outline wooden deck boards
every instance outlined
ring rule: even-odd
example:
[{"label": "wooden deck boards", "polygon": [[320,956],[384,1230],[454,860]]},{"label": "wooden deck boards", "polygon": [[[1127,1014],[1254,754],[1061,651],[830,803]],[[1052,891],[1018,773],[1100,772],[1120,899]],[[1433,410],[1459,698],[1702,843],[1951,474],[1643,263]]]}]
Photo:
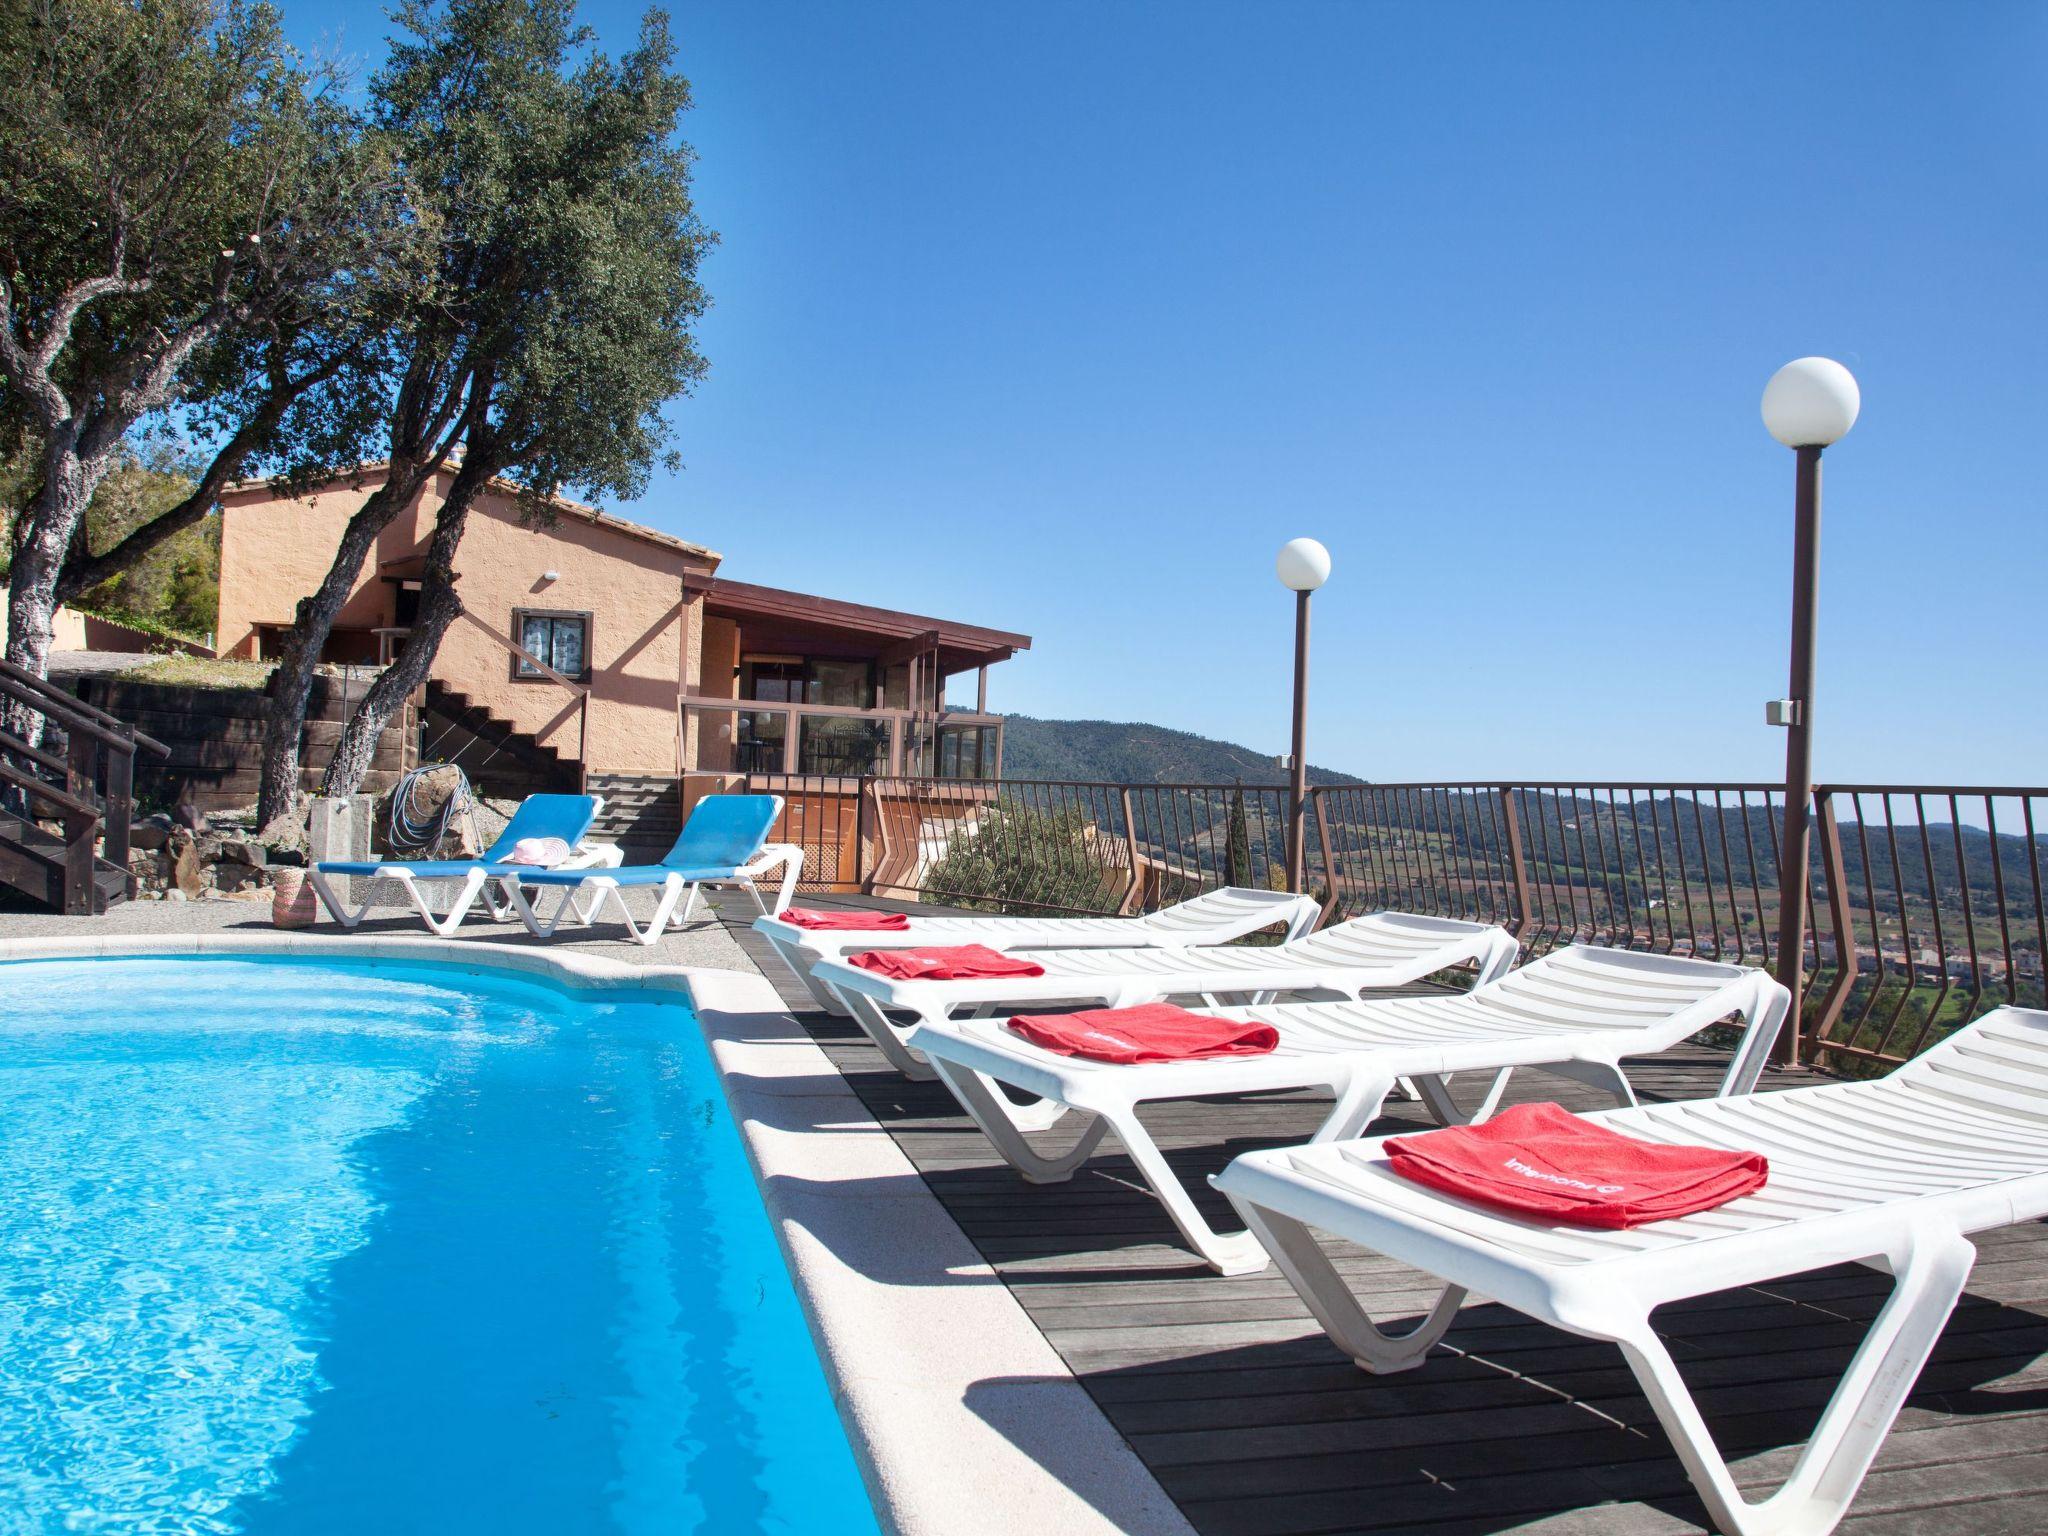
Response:
[{"label": "wooden deck boards", "polygon": [[[1617,1351],[1547,1328],[1493,1304],[1470,1305],[1424,1369],[1370,1378],[1336,1354],[1276,1272],[1226,1279],[1192,1261],[1122,1155],[1109,1150],[1065,1185],[1028,1186],[999,1161],[939,1085],[901,1079],[850,1023],[818,1013],[766,947],[743,932],[741,941],[1095,1399],[1204,1536],[1298,1536],[1401,1532],[1447,1536],[1515,1530],[1588,1536],[1659,1536],[1705,1530],[1704,1513]],[[2048,1232],[2035,1223],[1984,1235],[1969,1291],[1842,1530],[1861,1536],[1990,1536],[2048,1531],[2048,1361]],[[1782,1477],[1885,1293],[1885,1276],[1850,1266],[1700,1299],[1660,1312],[1659,1323],[1743,1479],[1765,1489]],[[1165,1107],[1146,1118],[1192,1189],[1243,1149],[1307,1138],[1322,1112],[1314,1096],[1291,1094]],[[1726,1057],[1691,1047],[1643,1065],[1631,1075],[1644,1099],[1698,1097],[1712,1090]],[[1404,1267],[1355,1249],[1342,1264],[1389,1318],[1414,1315],[1429,1299],[1424,1279]],[[1590,1107],[1601,1100],[1575,1083],[1525,1074],[1516,1094]],[[1425,1125],[1416,1105],[1394,1105],[1381,1130]],[[1772,1071],[1766,1090],[1815,1080],[1809,1073]]]}]

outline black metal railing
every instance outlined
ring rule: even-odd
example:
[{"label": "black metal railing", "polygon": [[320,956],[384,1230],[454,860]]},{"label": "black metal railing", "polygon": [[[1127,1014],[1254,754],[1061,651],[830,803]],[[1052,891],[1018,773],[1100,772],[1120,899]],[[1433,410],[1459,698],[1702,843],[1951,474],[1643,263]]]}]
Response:
[{"label": "black metal railing", "polygon": [[[1782,790],[1763,783],[1473,782],[1327,786],[1310,790],[1304,887],[1324,900],[1326,922],[1387,908],[1501,923],[1533,954],[1569,943],[1601,944],[1777,968]],[[1787,1052],[1846,1071],[1871,1071],[1904,1060],[1993,1005],[2043,1005],[2048,789],[1846,785],[1816,790],[1801,1012]],[[1275,785],[1007,781],[997,784],[899,777],[825,778],[756,775],[749,785],[788,794],[808,852],[807,889],[860,891],[986,910],[1079,914],[1147,911],[1223,885],[1284,885],[1287,791]]]},{"label": "black metal railing", "polygon": [[1806,1020],[1813,1052],[1849,1068],[1876,1069],[1909,1058],[1992,1007],[2010,1004],[2042,1008],[2048,939],[2043,833],[2048,831],[2048,789],[1934,786],[1826,785],[1816,790],[1816,834],[1821,900],[1819,953],[1809,959]]},{"label": "black metal railing", "polygon": [[1331,787],[1311,794],[1316,833],[1315,857],[1330,874],[1333,917],[1390,907],[1502,923],[1535,951],[1581,941],[1765,965],[1770,962],[1779,882],[1777,848],[1782,796],[1771,785],[1749,784],[1475,782]]}]

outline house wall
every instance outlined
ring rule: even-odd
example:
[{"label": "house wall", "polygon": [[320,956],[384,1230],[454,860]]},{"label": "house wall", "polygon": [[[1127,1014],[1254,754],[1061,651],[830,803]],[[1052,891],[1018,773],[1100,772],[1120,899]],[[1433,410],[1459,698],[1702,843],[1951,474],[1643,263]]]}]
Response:
[{"label": "house wall", "polygon": [[704,620],[701,693],[709,697],[732,698],[737,696],[740,655],[740,628],[733,619],[708,615]]},{"label": "house wall", "polygon": [[[87,617],[65,606],[59,606],[52,617],[52,637],[50,647],[52,651],[74,651],[87,649]],[[8,624],[10,609],[10,593],[4,582],[0,582],[0,636],[4,636]]]},{"label": "house wall", "polygon": [[[341,483],[295,500],[281,500],[266,486],[239,487],[223,496],[217,646],[220,655],[253,659],[257,653],[257,625],[291,623],[299,599],[312,593],[323,579],[349,518],[385,479],[380,471],[366,473],[358,483]],[[429,494],[440,504],[434,487],[381,533],[336,620],[336,628],[366,630],[392,623],[393,588],[376,579],[379,562],[409,555],[420,543],[422,503]]]},{"label": "house wall", "polygon": [[[464,608],[509,640],[515,608],[591,613],[589,738],[586,759],[593,771],[674,775],[677,765],[676,710],[691,633],[681,585],[689,557],[563,516],[544,532],[521,526],[515,504],[505,497],[472,518],[458,553]],[[550,679],[514,679],[512,654],[474,625],[458,621],[443,640],[435,674],[513,726],[570,757],[578,755],[578,705],[573,695]],[[559,572],[557,581],[542,579],[547,570]]]},{"label": "house wall", "polygon": [[[545,528],[526,527],[513,497],[492,491],[479,498],[458,549],[457,566],[464,609],[505,641],[516,641],[512,615],[517,608],[591,613],[587,762],[592,771],[673,775],[677,767],[676,702],[701,631],[701,604],[684,602],[682,574],[713,569],[716,559],[649,541],[564,512]],[[374,472],[356,486],[340,486],[297,500],[280,500],[261,486],[232,493],[223,511],[220,645],[224,654],[255,655],[257,625],[290,623],[296,603],[320,582],[348,518],[380,481]],[[512,655],[504,643],[459,619],[442,640],[432,676],[568,758],[579,753],[578,698],[550,679],[514,679]],[[371,629],[393,623],[396,588],[378,576],[379,565],[420,553],[451,476],[442,476],[381,535],[337,621],[337,628]]]},{"label": "house wall", "polygon": [[[51,652],[89,651],[128,654],[165,654],[174,653],[211,657],[216,653],[197,642],[171,638],[60,605],[53,616]],[[6,632],[10,599],[6,586],[0,583],[0,635]]]},{"label": "house wall", "polygon": [[[718,699],[737,697],[741,634],[738,624],[730,618],[706,615],[702,618],[703,634],[698,692]],[[729,771],[733,764],[733,739],[738,715],[691,711],[692,727],[690,767],[717,772]]]}]

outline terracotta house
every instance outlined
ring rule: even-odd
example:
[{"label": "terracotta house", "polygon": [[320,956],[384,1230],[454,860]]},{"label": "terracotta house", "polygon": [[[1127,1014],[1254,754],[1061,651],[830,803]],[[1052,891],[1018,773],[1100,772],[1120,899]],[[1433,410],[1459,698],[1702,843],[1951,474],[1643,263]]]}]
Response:
[{"label": "terracotta house", "polygon": [[[419,708],[422,757],[462,762],[482,788],[510,793],[588,782],[615,800],[682,805],[745,774],[848,778],[870,773],[990,781],[1001,773],[1002,722],[987,711],[987,669],[1031,644],[1020,634],[724,578],[712,549],[561,499],[545,527],[529,524],[509,489],[487,494],[472,513],[457,559],[465,614],[445,636]],[[268,481],[231,489],[222,506],[219,653],[253,660],[273,655],[301,597],[318,585],[346,520],[380,481],[380,466],[299,497]],[[324,660],[369,667],[396,653],[416,608],[425,544],[450,475],[441,477],[382,534],[338,619]],[[948,681],[973,673],[973,708],[947,707]]]}]

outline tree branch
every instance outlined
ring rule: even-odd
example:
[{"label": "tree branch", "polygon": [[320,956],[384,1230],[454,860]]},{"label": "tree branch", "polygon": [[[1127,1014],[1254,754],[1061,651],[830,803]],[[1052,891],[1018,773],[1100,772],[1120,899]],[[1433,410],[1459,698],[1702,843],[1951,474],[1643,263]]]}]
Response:
[{"label": "tree branch", "polygon": [[127,278],[118,272],[86,280],[72,286],[55,302],[41,339],[28,355],[31,365],[45,375],[68,340],[77,317],[87,305],[103,297],[131,295],[148,291],[153,284],[150,278]]},{"label": "tree branch", "polygon": [[46,435],[54,436],[70,413],[70,403],[49,375],[47,367],[37,368],[28,351],[14,334],[14,318],[11,289],[4,280],[0,280],[0,367],[4,367],[15,391],[29,403]]}]

